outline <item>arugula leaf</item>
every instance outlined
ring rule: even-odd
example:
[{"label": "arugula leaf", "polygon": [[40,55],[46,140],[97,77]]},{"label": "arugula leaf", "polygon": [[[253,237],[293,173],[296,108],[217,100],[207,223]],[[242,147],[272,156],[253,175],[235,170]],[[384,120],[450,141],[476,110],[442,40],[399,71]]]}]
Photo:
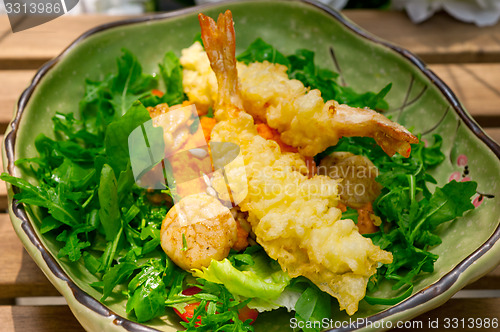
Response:
[{"label": "arugula leaf", "polygon": [[127,164],[126,169],[120,172],[119,175],[117,183],[117,190],[119,202],[122,202],[125,198],[130,196],[130,193],[135,183],[132,170],[130,164]]},{"label": "arugula leaf", "polygon": [[153,222],[151,222],[147,224],[147,226],[142,228],[140,235],[140,239],[143,240],[150,238],[150,240],[143,245],[142,250],[142,254],[145,254],[150,252],[157,248],[160,244],[161,242],[160,231],[158,228],[157,224]]},{"label": "arugula leaf", "polygon": [[355,209],[348,207],[347,207],[345,212],[342,213],[342,215],[341,219],[351,219],[356,225],[358,222],[358,211]]},{"label": "arugula leaf", "polygon": [[74,162],[70,159],[64,159],[63,163],[58,167],[52,170],[52,174],[50,178],[52,180],[56,183],[63,184],[67,185],[71,190],[76,191],[83,191],[87,189],[91,184],[94,178],[95,174],[95,170],[91,168],[85,168]]},{"label": "arugula leaf", "polygon": [[99,184],[98,194],[100,206],[99,214],[99,218],[103,227],[107,242],[113,240],[121,227],[121,215],[118,202],[117,185],[116,178],[112,169],[109,165],[105,164],[101,171],[100,186]]},{"label": "arugula leaf", "polygon": [[[191,296],[177,295],[175,300],[170,294],[167,306],[172,306],[180,312],[184,312],[185,305],[190,301],[201,301],[194,311],[192,317],[187,323],[181,322],[187,331],[255,331],[251,325],[251,320],[241,321],[239,315],[239,311],[246,306],[249,305],[250,299],[242,301],[238,298],[233,297],[232,295],[224,286],[201,279],[197,286],[202,289],[202,292]],[[176,278],[173,284],[178,285],[181,279]],[[182,288],[177,288],[178,293]]]},{"label": "arugula leaf", "polygon": [[434,142],[431,146],[425,147],[422,151],[422,158],[427,168],[433,167],[440,164],[445,158],[444,154],[441,151],[443,140],[441,135],[433,134]]},{"label": "arugula leaf", "polygon": [[134,102],[150,93],[150,90],[157,86],[157,80],[153,76],[142,73],[142,68],[136,57],[129,51],[122,48],[123,56],[117,60],[118,69],[118,73],[110,82],[110,88],[113,93],[113,97],[110,101],[116,113],[115,117],[122,116],[130,107]]},{"label": "arugula leaf", "polygon": [[42,223],[40,229],[41,234],[44,234],[56,229],[57,229],[63,225],[63,223],[62,223],[50,215],[43,218]]},{"label": "arugula leaf", "polygon": [[108,241],[105,249],[100,259],[101,263],[98,271],[102,271],[107,272],[111,266],[116,255],[118,250],[119,245],[122,239],[123,229],[123,227],[119,227],[118,231],[117,232],[112,241]]},{"label": "arugula leaf", "polygon": [[240,267],[244,265],[253,265],[256,263],[253,259],[251,254],[243,253],[242,254],[236,253],[230,253],[228,257],[228,259],[231,263],[232,265],[236,267]]},{"label": "arugula leaf", "polygon": [[126,166],[130,164],[130,160],[128,144],[128,138],[132,131],[151,119],[147,110],[139,101],[136,101],[122,117],[113,122],[107,127],[105,139],[105,146],[108,164],[114,169],[116,175],[119,175],[121,171],[126,170]]},{"label": "arugula leaf", "polygon": [[348,87],[340,87],[339,91],[336,96],[336,100],[340,103],[344,103],[349,105],[353,107],[361,107],[359,108],[367,107],[371,109],[378,110],[388,110],[388,103],[384,99],[392,87],[392,83],[389,83],[377,93],[371,92],[359,93],[355,92],[352,88]]},{"label": "arugula leaf", "polygon": [[162,96],[161,101],[170,105],[180,104],[185,100],[184,96],[184,92],[182,82],[182,67],[180,63],[179,58],[172,52],[167,52],[163,60],[162,64],[159,65],[160,69],[160,73],[162,78],[165,85],[166,90],[164,95]]},{"label": "arugula leaf", "polygon": [[209,107],[208,112],[205,116],[209,118],[214,118],[214,111],[212,107]]},{"label": "arugula leaf", "polygon": [[182,83],[183,75],[183,69],[177,56],[172,52],[167,52],[164,57],[162,63],[159,64],[160,74],[166,92],[160,97],[157,95],[151,93],[140,98],[140,101],[147,107],[153,107],[159,104],[166,103],[169,105],[181,104],[187,97],[184,92]]},{"label": "arugula leaf", "polygon": [[20,188],[21,192],[14,195],[14,199],[17,199],[19,202],[42,207],[47,208],[49,213],[57,220],[70,226],[77,226],[80,224],[80,220],[76,205],[70,201],[61,196],[60,185],[53,188],[42,184],[37,187],[22,179],[14,177],[6,173],[2,173],[0,179],[13,185]]},{"label": "arugula leaf", "polygon": [[79,164],[92,164],[94,159],[102,150],[101,148],[85,148],[73,141],[56,141],[49,138],[43,134],[39,134],[35,139],[35,146],[40,156],[39,158],[31,158],[22,160],[17,163],[34,162],[45,168],[54,168],[59,166],[65,158]]},{"label": "arugula leaf", "polygon": [[260,38],[258,38],[253,42],[252,42],[246,50],[237,56],[237,60],[246,64],[254,62],[259,62],[268,61],[272,63],[276,63],[284,65],[288,67],[290,63],[286,56],[285,56],[274,48],[274,47],[264,41]]},{"label": "arugula leaf", "polygon": [[420,229],[434,230],[438,225],[444,222],[452,220],[463,215],[463,213],[474,208],[474,206],[471,201],[471,197],[476,193],[477,183],[472,181],[460,182],[453,180],[441,188],[436,188],[435,192],[431,197],[426,208],[425,216],[424,216],[418,221],[413,223],[415,226],[411,234],[411,239],[415,239]]},{"label": "arugula leaf", "polygon": [[86,147],[94,147],[99,146],[101,141],[97,135],[93,134],[86,130],[84,126],[84,122],[80,120],[75,119],[73,113],[65,114],[57,113],[52,119],[54,126],[54,131],[58,136],[64,140],[72,140],[72,141],[85,143]]},{"label": "arugula leaf", "polygon": [[129,278],[135,270],[136,270],[140,267],[134,262],[127,261],[115,265],[104,274],[103,278],[103,294],[100,301],[104,301],[112,292],[115,287],[123,282]]},{"label": "arugula leaf", "polygon": [[84,97],[80,102],[80,110],[85,128],[88,132],[101,138],[104,136],[108,124],[122,116],[132,105],[137,100],[151,95],[151,90],[157,86],[157,79],[151,75],[143,74],[141,66],[137,59],[130,51],[123,49],[123,54],[117,61],[117,73],[108,75],[101,81],[86,80],[86,84]]},{"label": "arugula leaf", "polygon": [[93,81],[88,78],[85,82],[85,95],[79,103],[79,107],[85,129],[90,133],[102,139],[107,124],[113,120],[114,110],[110,101],[112,98],[112,94],[109,87],[110,82],[113,76],[109,74],[103,81]]},{"label": "arugula leaf", "polygon": [[166,267],[160,259],[152,259],[142,267],[141,271],[130,281],[128,288],[131,294],[126,306],[127,313],[134,312],[139,322],[144,322],[149,320],[164,313],[165,309],[166,286],[163,279],[166,269]]},{"label": "arugula leaf", "polygon": [[57,236],[56,240],[66,243],[59,251],[58,256],[59,258],[67,256],[69,260],[73,262],[78,261],[81,257],[81,250],[85,249],[92,244],[88,241],[81,241],[78,236],[81,233],[87,233],[95,229],[94,227],[87,225],[83,225],[77,228],[74,228],[70,231],[65,230]]}]

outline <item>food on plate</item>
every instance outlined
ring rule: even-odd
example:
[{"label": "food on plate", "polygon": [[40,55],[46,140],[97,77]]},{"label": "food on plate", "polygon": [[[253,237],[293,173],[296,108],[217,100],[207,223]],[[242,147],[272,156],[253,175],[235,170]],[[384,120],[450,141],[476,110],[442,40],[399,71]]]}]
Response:
[{"label": "food on plate", "polygon": [[352,208],[360,208],[370,203],[374,202],[376,198],[380,195],[381,189],[380,184],[375,180],[378,175],[378,170],[372,162],[367,157],[359,155],[355,155],[349,152],[334,152],[321,160],[318,169],[318,174],[327,175],[334,179],[343,179],[339,184],[340,196],[340,200],[346,205]]},{"label": "food on plate", "polygon": [[[301,321],[320,321],[339,309],[354,315],[361,300],[371,304],[395,304],[413,293],[413,280],[421,274],[431,272],[438,256],[428,250],[442,241],[434,229],[473,208],[470,198],[475,192],[475,182],[454,182],[428,189],[438,183],[427,171],[444,161],[439,135],[427,146],[405,128],[377,112],[388,107],[384,99],[390,88],[390,83],[378,93],[358,93],[337,83],[335,73],[315,66],[313,52],[302,49],[287,57],[259,38],[236,58],[232,14],[226,11],[216,22],[200,13],[203,45],[198,42],[183,50],[180,59],[172,52],[167,52],[156,75],[145,74],[135,55],[125,50],[118,60],[118,72],[98,81],[85,81],[85,94],[75,115],[58,113],[52,118],[56,139],[41,134],[34,140],[39,157],[16,161],[37,179],[37,185],[4,173],[0,177],[21,189],[14,197],[21,203],[39,207],[40,233],[59,243],[58,259],[68,264],[78,264],[96,279],[91,286],[102,294],[101,302],[125,300],[128,317],[143,323],[164,316],[166,309],[177,313],[182,325],[190,331],[228,330],[253,331],[260,312],[284,308]],[[383,282],[393,287],[396,297],[379,299],[372,294]],[[364,188],[364,192],[349,191],[351,187]]]},{"label": "food on plate", "polygon": [[[286,91],[276,99],[283,101],[272,104],[273,94],[263,101],[261,96],[255,95],[244,103],[241,97],[236,65],[233,22],[230,11],[220,16],[217,23],[200,13],[200,21],[205,49],[218,81],[218,93],[213,108],[217,123],[211,132],[211,141],[232,142],[239,146],[245,161],[245,169],[250,188],[248,195],[239,205],[242,211],[248,212],[248,218],[257,241],[271,258],[275,259],[291,277],[305,276],[322,290],[337,298],[342,309],[353,315],[357,310],[358,303],[364,296],[369,278],[374,274],[379,263],[390,264],[393,256],[373,245],[370,239],[365,238],[359,234],[353,221],[341,220],[341,212],[338,208],[337,182],[329,177],[316,175],[312,179],[296,170],[306,169],[304,159],[300,152],[307,151],[309,145],[316,146],[315,140],[297,139],[304,145],[297,145],[299,152],[282,154],[275,141],[266,140],[258,134],[253,117],[246,112],[244,104],[251,104],[255,99],[258,104],[265,105],[268,110],[263,112],[252,106],[259,113],[269,114],[271,109],[284,109],[280,105],[299,103],[297,109],[291,110],[292,117],[282,112],[280,116],[283,129],[292,127],[284,121],[296,122],[296,128],[318,127],[323,120],[321,115],[317,122],[305,122],[316,110],[320,114],[324,106],[312,110],[302,107],[301,96],[287,95]],[[303,137],[303,132],[285,129],[281,133],[282,139],[290,133],[295,137]],[[265,83],[271,91],[276,84],[271,75]],[[262,89],[258,82],[248,84],[257,90]],[[285,85],[288,80],[279,75],[277,81]],[[271,191],[267,188],[280,188],[279,192]],[[327,127],[342,126],[331,122]],[[332,113],[327,117],[336,119],[336,114]],[[353,110],[363,113],[367,110]],[[320,244],[329,243],[328,247]],[[307,90],[302,86],[302,92]]]},{"label": "food on plate", "polygon": [[219,200],[205,193],[188,195],[172,207],[163,221],[161,231],[162,248],[173,261],[180,267],[186,270],[208,266],[212,259],[221,260],[227,257],[230,250],[237,241],[237,225],[230,210],[221,204]]},{"label": "food on plate", "polygon": [[[418,143],[418,139],[402,126],[389,120],[381,114],[369,109],[354,108],[331,101],[324,102],[318,89],[308,90],[299,80],[289,80],[286,66],[267,62],[246,64],[239,63],[237,69],[234,53],[234,38],[227,36],[231,33],[232,21],[228,18],[220,25],[212,24],[208,18],[201,18],[202,36],[208,56],[215,72],[216,81],[208,66],[205,53],[200,44],[195,44],[183,54],[181,62],[185,67],[184,73],[186,93],[201,107],[210,107],[217,101],[216,111],[225,113],[216,116],[223,119],[237,107],[256,118],[263,121],[280,132],[282,141],[287,144],[296,147],[303,156],[313,156],[336,144],[341,137],[358,136],[373,137],[390,157],[396,152],[408,158],[411,150],[410,144]],[[224,50],[224,54],[219,54],[218,50]],[[217,81],[218,89],[214,86]],[[239,77],[241,84],[237,84]],[[214,31],[213,36],[209,31]]]}]

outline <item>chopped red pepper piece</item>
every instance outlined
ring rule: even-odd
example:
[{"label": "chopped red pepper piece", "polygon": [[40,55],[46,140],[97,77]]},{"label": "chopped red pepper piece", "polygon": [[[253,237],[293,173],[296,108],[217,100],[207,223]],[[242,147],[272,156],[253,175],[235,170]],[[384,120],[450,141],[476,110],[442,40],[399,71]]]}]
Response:
[{"label": "chopped red pepper piece", "polygon": [[161,98],[164,94],[162,91],[155,89],[154,89],[150,92],[154,95]]},{"label": "chopped red pepper piece", "polygon": [[247,307],[249,306],[244,306],[246,307],[241,308],[238,313],[239,319],[243,322],[244,322],[249,319],[251,320],[250,324],[253,324],[257,318],[258,314],[258,311],[255,309],[251,309]]},{"label": "chopped red pepper piece", "polygon": [[[184,312],[182,313],[178,310],[174,308],[174,310],[176,313],[183,321],[188,322],[192,319],[195,311],[199,307],[200,302],[188,303],[184,308]],[[255,309],[251,309],[246,306],[238,310],[238,316],[240,320],[244,322],[249,319],[251,320],[250,324],[253,324],[257,318],[259,312]],[[182,294],[188,296],[194,295],[200,293],[201,289],[197,287],[191,287],[183,290]],[[198,316],[198,320],[195,324],[195,326],[199,326],[201,323],[201,316]]]},{"label": "chopped red pepper piece", "polygon": [[201,289],[195,286],[191,287],[190,287],[182,291],[182,294],[186,296],[191,296],[197,294],[201,292]]}]

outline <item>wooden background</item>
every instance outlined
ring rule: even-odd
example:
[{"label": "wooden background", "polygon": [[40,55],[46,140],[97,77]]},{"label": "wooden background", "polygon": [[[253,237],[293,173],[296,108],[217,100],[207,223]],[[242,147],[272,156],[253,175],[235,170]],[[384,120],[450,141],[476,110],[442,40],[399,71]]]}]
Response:
[{"label": "wooden background", "polygon": [[[343,11],[350,19],[375,35],[408,49],[428,63],[430,68],[435,72],[449,85],[476,120],[495,141],[500,142],[500,25],[482,28],[459,22],[444,14],[438,14],[423,24],[415,25],[410,22],[404,13],[363,10]],[[14,232],[6,213],[7,205],[5,184],[0,184],[0,331],[36,332],[55,331],[84,331],[57,292],[27,254]],[[38,68],[44,63],[57,55],[71,42],[85,31],[97,25],[119,19],[119,17],[91,16],[61,17],[44,25],[12,35],[6,15],[0,18],[0,132],[4,132],[12,116],[17,98],[29,83]],[[500,318],[500,267],[469,286],[441,307],[415,319],[427,324],[429,319],[460,318]],[[445,327],[441,324],[435,331],[446,331]]]}]

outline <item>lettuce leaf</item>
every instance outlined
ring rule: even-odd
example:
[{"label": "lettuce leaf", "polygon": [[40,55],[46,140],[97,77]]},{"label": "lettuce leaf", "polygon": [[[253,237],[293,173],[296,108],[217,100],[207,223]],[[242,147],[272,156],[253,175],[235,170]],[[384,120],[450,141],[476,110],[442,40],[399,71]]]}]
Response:
[{"label": "lettuce leaf", "polygon": [[259,312],[270,311],[275,310],[282,307],[287,309],[288,313],[289,312],[296,310],[296,304],[302,294],[302,291],[297,290],[288,286],[287,286],[278,298],[271,300],[267,300],[259,298],[254,298],[248,303],[248,307],[254,309],[258,310]]},{"label": "lettuce leaf", "polygon": [[286,272],[282,271],[279,265],[268,257],[262,250],[252,254],[253,265],[243,265],[239,270],[232,265],[229,259],[225,259],[221,261],[212,260],[211,264],[206,269],[205,267],[200,270],[194,270],[193,276],[201,278],[213,283],[222,284],[235,296],[240,296],[248,298],[257,298],[269,301],[275,300],[280,297],[284,290],[289,284],[291,279]]}]

